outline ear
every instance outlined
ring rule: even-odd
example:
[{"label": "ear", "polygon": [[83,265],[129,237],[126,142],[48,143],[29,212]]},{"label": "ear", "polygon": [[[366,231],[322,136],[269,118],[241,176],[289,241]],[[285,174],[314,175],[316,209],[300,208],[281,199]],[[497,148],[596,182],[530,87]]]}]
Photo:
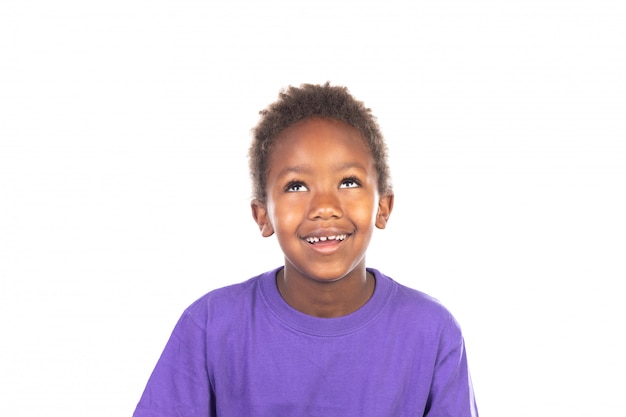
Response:
[{"label": "ear", "polygon": [[268,217],[267,209],[266,205],[258,200],[254,199],[251,203],[252,216],[254,220],[258,225],[260,230],[263,237],[268,237],[274,234],[274,230]]},{"label": "ear", "polygon": [[394,201],[394,193],[388,193],[383,196],[379,199],[378,210],[375,223],[376,227],[380,229],[384,229],[385,228],[392,210]]}]

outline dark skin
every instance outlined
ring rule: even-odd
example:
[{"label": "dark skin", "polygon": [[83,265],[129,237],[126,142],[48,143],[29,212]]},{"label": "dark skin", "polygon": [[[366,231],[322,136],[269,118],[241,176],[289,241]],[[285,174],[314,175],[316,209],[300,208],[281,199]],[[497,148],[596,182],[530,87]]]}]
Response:
[{"label": "dark skin", "polygon": [[340,317],[352,313],[365,304],[373,294],[375,287],[375,279],[370,273],[365,272],[364,276],[358,277],[350,276],[333,283],[323,284],[313,284],[309,281],[296,282],[297,278],[289,280],[285,278],[285,270],[281,269],[277,275],[277,286],[282,297],[290,306],[308,315],[323,318]]},{"label": "dark skin", "polygon": [[299,122],[280,133],[273,146],[270,157],[266,188],[267,198],[265,202],[254,200],[251,205],[253,217],[265,237],[276,235],[285,256],[285,267],[277,274],[277,286],[284,300],[294,308],[306,314],[318,317],[339,317],[355,311],[368,301],[375,289],[375,280],[365,269],[365,254],[375,228],[384,229],[393,207],[393,194],[380,195],[377,188],[377,174],[372,154],[359,130],[338,121],[316,118]]}]

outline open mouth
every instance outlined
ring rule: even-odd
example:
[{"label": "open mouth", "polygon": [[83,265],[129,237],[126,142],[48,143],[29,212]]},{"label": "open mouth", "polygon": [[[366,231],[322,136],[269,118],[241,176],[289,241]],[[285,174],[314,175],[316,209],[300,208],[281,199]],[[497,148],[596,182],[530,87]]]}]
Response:
[{"label": "open mouth", "polygon": [[336,242],[345,240],[347,236],[346,234],[342,234],[340,235],[325,236],[313,237],[313,236],[305,238],[306,241],[311,244],[316,244],[322,242]]}]

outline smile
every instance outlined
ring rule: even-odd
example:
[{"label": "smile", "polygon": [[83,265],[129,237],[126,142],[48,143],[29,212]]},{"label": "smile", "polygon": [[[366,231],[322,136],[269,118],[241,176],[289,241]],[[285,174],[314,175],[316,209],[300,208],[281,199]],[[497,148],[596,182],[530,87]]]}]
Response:
[{"label": "smile", "polygon": [[327,236],[311,237],[304,238],[308,243],[313,244],[320,242],[333,241],[342,241],[346,239],[347,235],[346,234],[343,234],[339,235]]}]

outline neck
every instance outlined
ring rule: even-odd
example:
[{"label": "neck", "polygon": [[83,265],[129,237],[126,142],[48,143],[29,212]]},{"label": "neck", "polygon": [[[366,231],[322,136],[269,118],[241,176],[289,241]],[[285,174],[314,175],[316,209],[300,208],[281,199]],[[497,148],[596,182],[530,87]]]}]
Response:
[{"label": "neck", "polygon": [[283,299],[293,308],[305,314],[317,317],[326,318],[340,317],[351,313],[363,306],[372,296],[375,285],[375,278],[363,267],[357,268],[344,277],[333,281],[318,281],[303,276],[293,269],[287,266],[278,272],[276,280],[278,289]]}]

